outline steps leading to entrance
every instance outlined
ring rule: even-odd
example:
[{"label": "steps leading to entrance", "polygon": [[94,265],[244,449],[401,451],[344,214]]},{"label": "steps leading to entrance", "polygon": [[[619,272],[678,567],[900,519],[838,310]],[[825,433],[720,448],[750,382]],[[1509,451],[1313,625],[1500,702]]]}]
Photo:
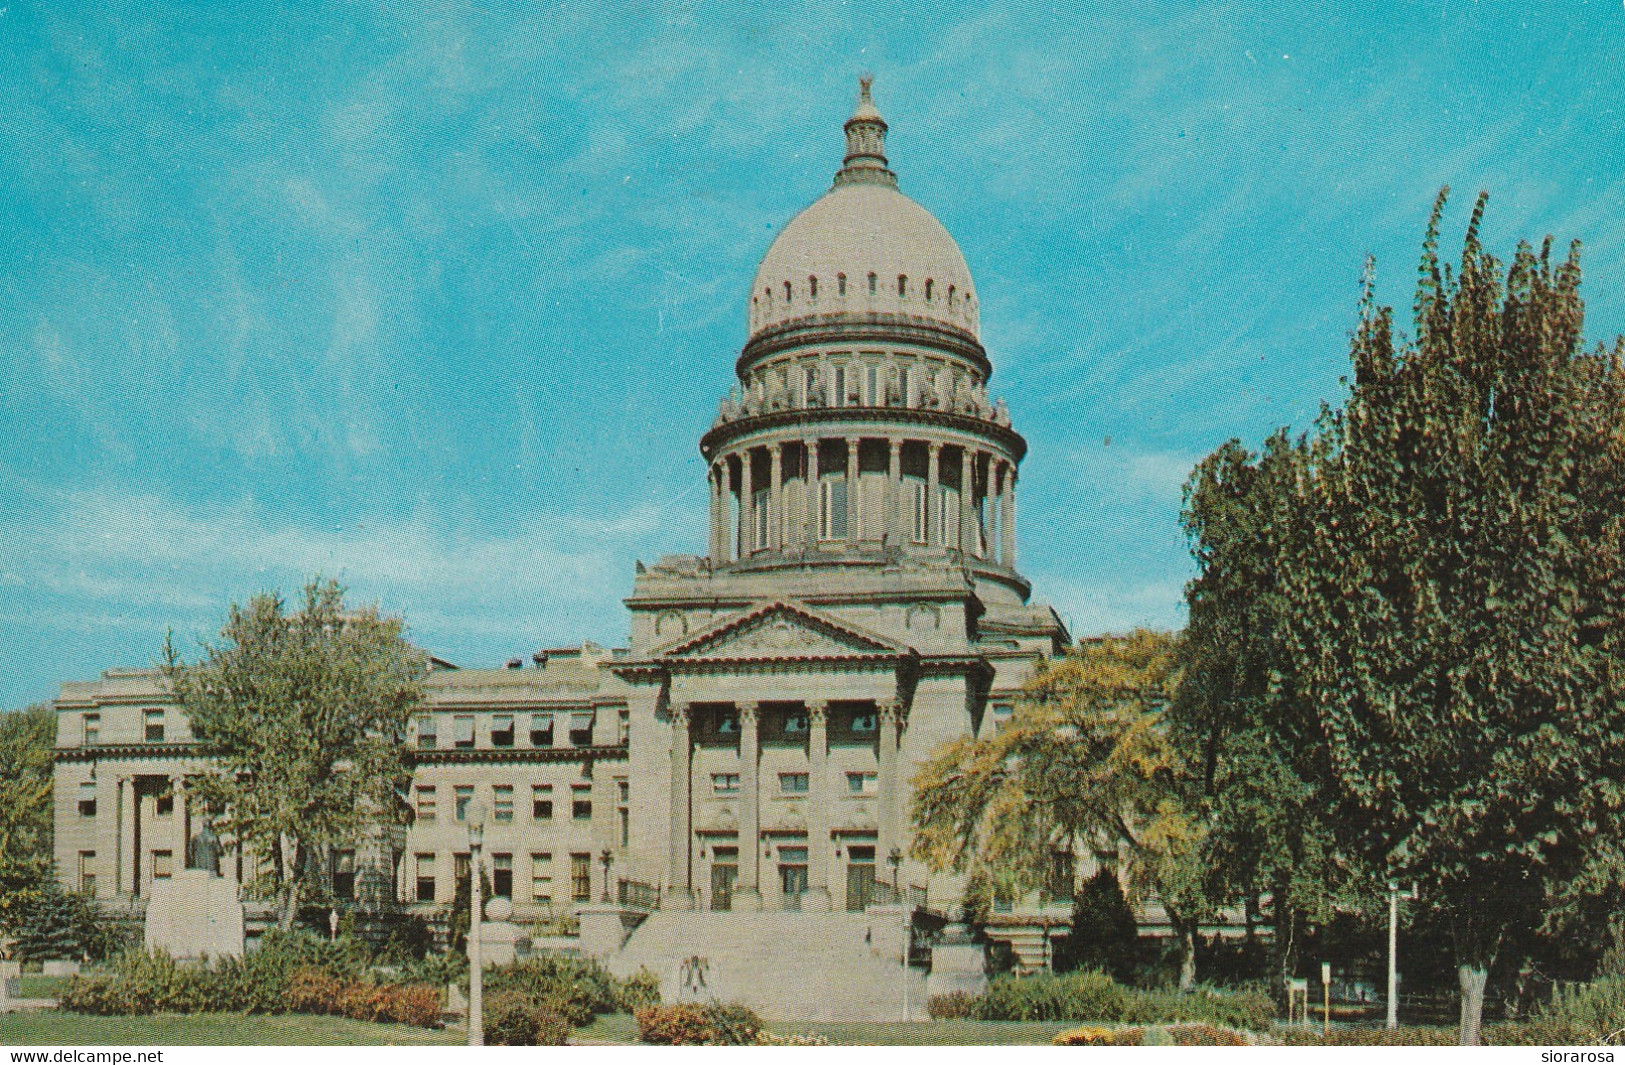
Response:
[{"label": "steps leading to entrance", "polygon": [[[631,976],[644,967],[658,975],[665,1002],[713,1000],[744,1003],[769,1020],[872,1022],[901,1020],[903,1016],[903,978],[895,953],[896,938],[871,933],[872,917],[859,913],[729,912],[656,911],[635,930],[621,951],[606,959],[606,966],[619,977]],[[925,973],[909,970],[910,1016],[925,1017]],[[685,963],[703,958],[703,988],[685,989]],[[875,955],[875,942],[890,948],[891,959]]]}]

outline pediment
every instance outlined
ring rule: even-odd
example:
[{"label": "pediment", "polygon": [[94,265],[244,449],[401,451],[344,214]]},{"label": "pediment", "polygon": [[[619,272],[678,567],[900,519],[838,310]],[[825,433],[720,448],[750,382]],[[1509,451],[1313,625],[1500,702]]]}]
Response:
[{"label": "pediment", "polygon": [[903,645],[798,604],[777,602],[757,607],[656,651],[656,656],[669,660],[824,658],[903,654],[909,650]]}]

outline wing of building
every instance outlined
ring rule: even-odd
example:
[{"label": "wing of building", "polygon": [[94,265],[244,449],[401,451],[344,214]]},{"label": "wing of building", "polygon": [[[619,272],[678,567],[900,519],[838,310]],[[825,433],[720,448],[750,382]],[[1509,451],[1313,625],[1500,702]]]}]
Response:
[{"label": "wing of building", "polygon": [[[901,191],[886,154],[886,125],[864,84],[832,187],[785,226],[764,256],[747,296],[748,334],[716,422],[702,439],[710,497],[707,551],[638,566],[630,598],[628,648],[552,650],[502,669],[435,669],[414,735],[411,826],[330,856],[327,872],[335,894],[353,893],[362,872],[386,879],[397,899],[431,912],[445,909],[467,864],[466,811],[485,807],[493,886],[527,920],[609,896],[664,914],[667,951],[707,953],[686,939],[720,934],[679,914],[734,915],[738,929],[775,927],[759,914],[860,914],[896,886],[931,909],[950,909],[961,887],[905,857],[910,777],[943,742],[992,732],[1037,664],[1069,639],[1054,610],[1034,602],[1017,566],[1016,494],[1026,443],[987,391],[993,367],[980,341],[976,286],[960,249],[939,221]],[[181,861],[190,831],[182,787],[202,759],[156,673],[114,670],[95,683],[65,685],[60,702],[56,841],[61,877],[109,902],[133,906]]]}]

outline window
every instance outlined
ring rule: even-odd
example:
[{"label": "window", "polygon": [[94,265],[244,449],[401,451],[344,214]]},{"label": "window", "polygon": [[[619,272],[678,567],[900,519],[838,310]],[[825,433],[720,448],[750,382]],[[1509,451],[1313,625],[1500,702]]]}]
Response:
[{"label": "window", "polygon": [[880,405],[881,392],[879,384],[879,377],[880,371],[878,366],[870,365],[865,369],[865,405],[870,406],[876,406]]},{"label": "window", "polygon": [[834,371],[835,392],[833,406],[844,408],[847,404],[847,372],[845,367],[837,366]]},{"label": "window", "polygon": [[431,750],[437,748],[437,723],[435,715],[428,714],[417,717],[417,748]]},{"label": "window", "polygon": [[454,747],[459,748],[470,748],[474,747],[475,721],[473,715],[456,715],[453,720]]},{"label": "window", "polygon": [[584,713],[571,713],[570,718],[570,730],[569,735],[570,745],[579,747],[591,746],[593,742],[593,734],[594,714],[590,712]]},{"label": "window", "polygon": [[630,794],[629,781],[624,778],[619,778],[616,782],[618,803],[625,804],[629,803]]},{"label": "window", "polygon": [[737,711],[724,709],[716,711],[716,734],[723,735],[730,735],[737,734],[739,730],[739,720]]},{"label": "window", "polygon": [[96,746],[99,742],[100,717],[99,713],[86,713],[82,719],[82,744],[87,747]]},{"label": "window", "polygon": [[160,709],[150,709],[144,711],[144,738],[146,742],[163,742],[165,738],[165,712]]},{"label": "window", "polygon": [[877,774],[873,772],[846,772],[848,792],[854,795],[874,795],[877,789]]},{"label": "window", "polygon": [[97,784],[93,781],[80,782],[78,796],[78,813],[84,817],[95,817],[97,810]]},{"label": "window", "polygon": [[515,732],[514,717],[510,714],[499,714],[493,716],[491,730],[491,742],[493,747],[510,747],[514,745]]},{"label": "window", "polygon": [[792,287],[791,282],[787,281],[784,284],[784,295],[785,301],[788,305],[792,300]]},{"label": "window", "polygon": [[436,816],[436,788],[432,785],[421,785],[416,788],[416,821],[423,823],[434,823]]},{"label": "window", "polygon": [[88,896],[94,896],[96,885],[94,866],[96,851],[78,851],[77,878],[79,892]]},{"label": "window", "polygon": [[532,853],[531,858],[532,882],[531,894],[534,902],[552,904],[552,857],[550,853]]},{"label": "window", "polygon": [[1070,852],[1058,851],[1052,853],[1049,873],[1045,887],[1048,894],[1053,900],[1070,901],[1074,896],[1075,865],[1073,856]]},{"label": "window", "polygon": [[346,899],[354,897],[356,862],[356,852],[352,849],[347,849],[333,852],[332,879],[332,889],[335,898]]},{"label": "window", "polygon": [[869,296],[877,296],[878,275],[872,272],[868,274],[868,286]]},{"label": "window", "polygon": [[513,892],[513,858],[511,853],[492,853],[492,893],[494,897],[511,899]]},{"label": "window", "polygon": [[861,711],[853,715],[851,727],[853,733],[866,733],[878,731],[878,722],[876,713],[872,711]]},{"label": "window", "polygon": [[514,818],[514,790],[512,785],[494,785],[493,790],[493,819],[497,822],[512,822]]},{"label": "window", "polygon": [[809,276],[808,280],[809,294],[810,299],[816,301],[818,294],[818,285],[816,276]]},{"label": "window", "polygon": [[532,747],[543,748],[549,748],[553,746],[554,725],[554,716],[550,713],[532,713],[530,727],[530,742]]},{"label": "window", "polygon": [[845,540],[847,533],[847,485],[844,477],[829,477],[819,482],[819,535],[821,540]]},{"label": "window", "polygon": [[154,815],[160,817],[172,816],[174,812],[174,795],[173,790],[166,790],[154,796]]},{"label": "window", "polygon": [[928,539],[928,485],[922,481],[917,481],[912,484],[912,541],[923,545]]},{"label": "window", "polygon": [[591,785],[587,784],[572,785],[572,819],[579,821],[590,820],[592,816]]},{"label": "window", "polygon": [[629,809],[622,807],[617,809],[618,833],[619,844],[622,848],[629,846]]},{"label": "window", "polygon": [[436,889],[435,855],[431,853],[419,853],[415,855],[416,868],[415,883],[416,887],[415,898],[419,903],[431,903],[435,901]]},{"label": "window", "polygon": [[152,875],[154,880],[169,879],[173,876],[173,852],[169,850],[154,850],[151,854]]},{"label": "window", "polygon": [[897,289],[899,298],[907,299],[907,276],[899,274],[897,280]]},{"label": "window", "polygon": [[788,736],[798,736],[809,732],[809,719],[807,713],[803,711],[792,711],[786,717],[784,723],[784,733]]},{"label": "window", "polygon": [[532,812],[533,820],[540,821],[547,821],[553,818],[552,785],[546,784],[539,784],[532,787]]},{"label": "window", "polygon": [[805,772],[785,772],[779,774],[780,789],[783,794],[805,794],[809,792],[810,784],[810,774]]},{"label": "window", "polygon": [[950,285],[948,291],[948,302],[951,309],[956,307],[956,288],[954,285]]},{"label": "window", "polygon": [[454,786],[454,819],[458,822],[463,822],[467,820],[469,809],[473,799],[474,790],[473,786]]},{"label": "window", "polygon": [[911,368],[905,366],[899,369],[899,394],[902,405],[906,407],[910,405]]},{"label": "window", "polygon": [[844,298],[846,295],[846,289],[847,279],[844,273],[837,274],[837,295]]},{"label": "window", "polygon": [[629,711],[624,709],[619,711],[617,718],[617,743],[622,746],[629,744]]},{"label": "window", "polygon": [[711,778],[713,795],[733,795],[739,793],[740,783],[740,773],[712,773]]},{"label": "window", "polygon": [[630,791],[629,781],[624,778],[617,778],[616,782],[617,810],[617,821],[619,845],[624,848],[629,845],[629,813]]},{"label": "window", "polygon": [[932,301],[934,281],[929,278],[925,283],[924,298],[928,303]]},{"label": "window", "polygon": [[769,547],[770,505],[769,489],[764,488],[753,493],[753,528],[754,548],[759,550]]},{"label": "window", "polygon": [[591,893],[590,872],[590,855],[585,853],[574,853],[570,855],[571,865],[571,890],[572,900],[578,902],[589,901]]},{"label": "window", "polygon": [[804,372],[804,387],[803,396],[804,404],[811,405],[811,399],[818,390],[818,369],[809,366]]}]

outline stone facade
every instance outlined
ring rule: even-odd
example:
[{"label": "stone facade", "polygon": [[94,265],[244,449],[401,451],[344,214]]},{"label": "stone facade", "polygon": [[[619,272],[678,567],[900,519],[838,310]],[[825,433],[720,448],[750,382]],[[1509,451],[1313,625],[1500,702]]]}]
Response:
[{"label": "stone facade", "polygon": [[[848,152],[831,190],[789,224],[763,259],[748,304],[749,335],[718,418],[699,446],[708,463],[709,531],[706,554],[667,557],[635,573],[627,649],[554,649],[500,669],[433,669],[425,708],[414,720],[409,828],[381,832],[327,858],[333,892],[355,894],[363,874],[388,883],[398,899],[427,911],[446,908],[467,860],[467,813],[483,807],[493,888],[514,901],[515,920],[531,920],[611,895],[670,910],[862,911],[895,884],[936,910],[951,908],[961,887],[906,858],[894,869],[887,857],[908,852],[909,778],[944,741],[993,732],[1036,665],[1069,639],[1054,610],[1029,602],[1029,585],[1016,568],[1016,494],[1026,444],[986,389],[993,368],[979,340],[977,300],[967,264],[942,225],[900,191],[885,154],[886,128],[865,87],[846,129]],[[58,702],[57,843],[61,879],[105,899],[139,905],[157,879],[181,870],[191,828],[183,777],[205,766],[158,673],[113,670],[96,682],[66,685]],[[251,881],[253,856],[230,855],[223,873]]]}]

